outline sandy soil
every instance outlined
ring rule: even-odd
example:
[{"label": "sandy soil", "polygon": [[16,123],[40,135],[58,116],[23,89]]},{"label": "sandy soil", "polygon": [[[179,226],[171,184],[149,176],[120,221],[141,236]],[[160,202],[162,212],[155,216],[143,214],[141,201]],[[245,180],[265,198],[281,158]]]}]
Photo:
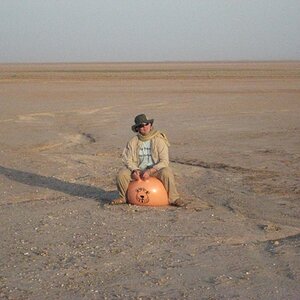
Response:
[{"label": "sandy soil", "polygon": [[[300,205],[300,151],[300,62],[284,63],[210,63],[120,64],[0,65],[0,218],[1,222],[0,273],[0,299],[300,299]],[[127,205],[109,206],[108,202],[116,196],[115,175],[121,165],[120,154],[126,142],[133,134],[130,130],[134,116],[142,112],[155,119],[154,126],[167,134],[172,145],[170,149],[171,162],[181,196],[191,201],[187,208],[151,208]]]}]

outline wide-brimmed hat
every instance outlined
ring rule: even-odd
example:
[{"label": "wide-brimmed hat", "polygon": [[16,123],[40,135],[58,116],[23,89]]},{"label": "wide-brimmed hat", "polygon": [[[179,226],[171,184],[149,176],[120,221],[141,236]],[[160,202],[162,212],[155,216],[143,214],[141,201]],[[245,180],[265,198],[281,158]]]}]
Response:
[{"label": "wide-brimmed hat", "polygon": [[138,127],[142,124],[149,123],[153,124],[154,120],[155,119],[147,119],[146,115],[144,114],[139,114],[141,115],[137,115],[134,120],[135,124],[131,127],[134,132],[137,132],[138,131]]}]

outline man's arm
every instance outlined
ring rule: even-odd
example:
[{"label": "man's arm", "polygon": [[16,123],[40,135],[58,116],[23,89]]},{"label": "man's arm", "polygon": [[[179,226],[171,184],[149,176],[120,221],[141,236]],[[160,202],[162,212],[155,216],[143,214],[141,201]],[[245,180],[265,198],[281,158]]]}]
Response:
[{"label": "man's arm", "polygon": [[122,160],[126,167],[131,171],[133,171],[139,169],[138,167],[138,163],[136,157],[136,146],[135,148],[133,144],[134,144],[132,140],[130,140],[127,144],[123,151],[122,156]]},{"label": "man's arm", "polygon": [[158,156],[158,162],[153,166],[157,171],[165,167],[168,167],[169,165],[169,149],[167,143],[162,139],[158,139],[156,143],[156,149]]}]

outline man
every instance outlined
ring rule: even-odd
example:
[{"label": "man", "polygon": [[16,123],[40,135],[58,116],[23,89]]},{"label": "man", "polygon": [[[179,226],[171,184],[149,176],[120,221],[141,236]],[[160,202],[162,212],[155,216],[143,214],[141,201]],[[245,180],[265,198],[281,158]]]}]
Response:
[{"label": "man", "polygon": [[117,186],[119,193],[119,197],[111,202],[111,204],[121,204],[126,203],[126,194],[129,183],[132,180],[137,180],[140,178],[145,180],[152,176],[154,176],[161,180],[168,194],[170,204],[172,205],[181,207],[187,204],[180,198],[176,188],[173,172],[169,166],[169,150],[168,148],[170,145],[165,135],[157,130],[153,128],[154,119],[150,119],[148,120],[145,114],[136,115],[134,122],[136,123],[132,126],[132,130],[138,134],[129,140],[122,154],[122,160],[124,163],[126,168],[120,170],[117,176]]}]

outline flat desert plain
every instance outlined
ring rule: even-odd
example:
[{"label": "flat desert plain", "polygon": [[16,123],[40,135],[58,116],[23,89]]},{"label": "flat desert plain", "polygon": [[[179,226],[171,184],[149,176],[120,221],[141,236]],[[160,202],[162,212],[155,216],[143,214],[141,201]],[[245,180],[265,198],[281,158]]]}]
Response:
[{"label": "flat desert plain", "polygon": [[[300,299],[300,184],[300,62],[282,62],[196,63],[90,64],[0,64],[0,219],[1,224],[0,299]],[[122,164],[121,153],[127,141],[134,134],[131,130],[134,116],[142,112],[154,119],[154,127],[166,133],[171,143],[170,158],[181,197],[190,202],[186,208],[166,207],[146,207],[127,205],[110,206],[109,202],[117,196],[115,177]]]}]

